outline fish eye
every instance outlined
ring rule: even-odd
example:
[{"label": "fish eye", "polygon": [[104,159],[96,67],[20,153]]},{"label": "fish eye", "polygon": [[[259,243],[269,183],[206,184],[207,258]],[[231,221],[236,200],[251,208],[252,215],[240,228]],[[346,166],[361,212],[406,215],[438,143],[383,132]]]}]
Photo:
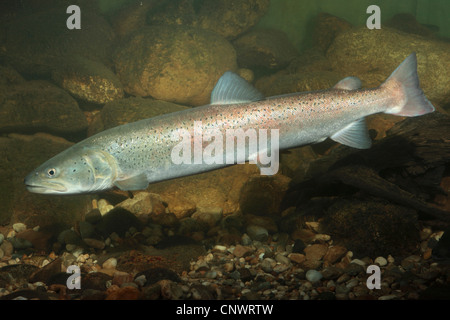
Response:
[{"label": "fish eye", "polygon": [[54,177],[56,174],[56,170],[55,168],[51,168],[47,170],[47,175],[50,177]]}]

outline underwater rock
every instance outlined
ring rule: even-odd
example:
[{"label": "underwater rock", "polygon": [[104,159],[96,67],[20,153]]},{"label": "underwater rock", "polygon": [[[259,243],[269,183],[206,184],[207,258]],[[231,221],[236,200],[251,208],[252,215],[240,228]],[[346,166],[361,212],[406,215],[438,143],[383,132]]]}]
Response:
[{"label": "underwater rock", "polygon": [[182,196],[183,194],[175,193],[173,194],[165,194],[161,197],[164,202],[168,204],[167,208],[169,212],[174,214],[178,219],[180,219],[191,216],[196,210],[196,203]]},{"label": "underwater rock", "polygon": [[123,98],[124,94],[122,85],[116,75],[108,68],[100,62],[95,61],[82,57],[74,57],[71,59],[67,58],[65,64],[59,66],[52,71],[52,78],[56,83],[75,97],[89,103],[102,104],[119,99]]},{"label": "underwater rock", "polygon": [[267,229],[261,226],[257,225],[249,225],[246,229],[247,233],[252,240],[264,242],[265,241],[267,241],[269,234]]},{"label": "underwater rock", "polygon": [[203,105],[209,103],[211,91],[219,78],[225,71],[237,69],[235,50],[229,42],[221,36],[210,31],[184,26],[154,26],[144,28],[119,46],[115,55],[115,70],[127,93],[140,96],[151,96],[157,99],[189,105]]},{"label": "underwater rock", "polygon": [[124,124],[153,117],[164,114],[189,109],[187,107],[169,102],[147,98],[135,97],[126,98],[117,100],[105,104],[100,112],[94,118],[88,129],[88,134],[89,136],[107,129],[115,127]]},{"label": "underwater rock", "polygon": [[132,198],[127,199],[117,204],[117,207],[120,207],[132,213],[137,216],[139,220],[145,222],[148,220],[148,216],[153,213],[159,214],[165,212],[165,208],[163,204],[160,196],[156,194],[145,192],[139,192],[134,194]]},{"label": "underwater rock", "polygon": [[313,33],[313,45],[321,49],[325,53],[334,40],[336,36],[340,33],[344,31],[352,28],[351,24],[345,20],[335,16],[328,13],[323,12],[318,15],[315,22]]},{"label": "underwater rock", "polygon": [[305,49],[299,56],[293,59],[289,65],[283,72],[287,74],[298,74],[315,72],[320,71],[333,71],[332,66],[330,62],[322,51],[315,47]]},{"label": "underwater rock", "polygon": [[450,79],[448,75],[450,71],[450,43],[416,35],[406,33],[386,27],[379,29],[370,30],[365,27],[361,27],[345,31],[339,34],[328,50],[327,55],[333,66],[334,70],[348,75],[357,76],[376,70],[387,78],[402,60],[412,52],[417,52],[418,70],[421,86],[428,99],[443,107],[450,104]]},{"label": "underwater rock", "polygon": [[0,93],[4,94],[2,92],[7,91],[5,87],[6,86],[20,84],[26,82],[26,80],[13,68],[9,66],[0,66]]},{"label": "underwater rock", "polygon": [[206,225],[210,228],[212,228],[217,225],[222,218],[223,216],[223,209],[219,207],[197,207],[195,212],[193,213],[191,217],[196,220],[200,223],[202,223]]},{"label": "underwater rock", "polygon": [[148,191],[159,194],[163,199],[167,196],[173,196],[177,194],[182,194],[185,199],[191,201],[196,204],[196,207],[214,207],[223,209],[223,215],[226,216],[239,211],[239,202],[240,192],[242,187],[249,177],[256,174],[259,175],[259,170],[256,165],[246,164],[241,164],[196,175],[178,178],[175,180],[158,182],[150,185]]},{"label": "underwater rock", "polygon": [[166,1],[166,3],[151,12],[148,23],[153,25],[170,24],[193,26],[208,30],[213,31],[229,39],[233,39],[253,27],[266,12],[269,6],[269,0],[237,0],[233,1],[223,0],[207,1],[185,0],[177,0],[175,1]]},{"label": "underwater rock", "polygon": [[18,233],[14,238],[26,240],[27,241],[31,244],[34,249],[39,250],[46,250],[50,247],[51,241],[54,235],[50,232],[38,231],[36,231],[32,229],[28,229]]},{"label": "underwater rock", "polygon": [[287,150],[287,152],[280,152],[280,159],[281,171],[283,175],[290,177],[299,182],[303,178],[309,167],[309,164],[317,159],[318,157],[317,155],[311,147],[312,146],[305,146],[301,147]]},{"label": "underwater rock", "polygon": [[244,34],[232,42],[232,43],[236,50],[238,65],[242,68],[248,68],[254,70],[262,69],[265,71],[273,71],[285,68],[298,54],[296,48],[292,45],[284,32],[272,29],[256,29]]},{"label": "underwater rock", "polygon": [[434,30],[438,27],[432,28],[434,27],[421,24],[417,21],[414,15],[407,13],[400,13],[395,15],[389,20],[385,24],[385,26],[396,29],[403,32],[414,34],[430,38],[436,37],[437,30]]},{"label": "underwater rock", "polygon": [[87,9],[83,10],[82,29],[74,31],[66,28],[66,21],[68,17],[66,10],[67,6],[62,8],[53,6],[46,10],[25,14],[19,14],[9,22],[6,28],[6,35],[1,56],[20,73],[36,76],[49,76],[53,69],[65,64],[66,58],[75,55],[102,62],[109,66],[109,50],[115,36],[108,22],[94,11]]},{"label": "underwater rock", "polygon": [[280,174],[270,176],[253,176],[248,179],[242,188],[240,192],[239,204],[241,212],[245,215],[250,214],[261,216],[270,215],[279,215],[281,202],[289,186],[291,179]]},{"label": "underwater rock", "polygon": [[101,217],[103,219],[97,223],[95,227],[101,235],[105,238],[109,236],[114,232],[123,237],[128,230],[132,227],[136,228],[137,230],[141,230],[143,225],[141,221],[134,215],[130,212],[120,207],[116,207]]},{"label": "underwater rock", "polygon": [[350,250],[357,256],[371,256],[404,255],[414,251],[418,242],[419,235],[417,215],[415,210],[406,208],[381,201],[339,200],[328,209],[328,213],[323,222],[324,227],[327,231],[337,242],[341,243]]},{"label": "underwater rock", "polygon": [[87,127],[87,122],[83,113],[79,108],[77,102],[66,92],[47,81],[39,80],[35,80],[5,87],[4,95],[1,97],[0,110],[0,132],[31,133],[44,131],[49,133],[67,136],[84,133]]},{"label": "underwater rock", "polygon": [[168,0],[163,1],[159,0],[143,0],[141,1],[134,1],[128,4],[122,8],[118,12],[111,20],[112,27],[117,37],[123,38],[133,32],[138,30],[146,26],[146,21],[148,13],[153,7],[161,5]]},{"label": "underwater rock", "polygon": [[88,195],[80,195],[68,197],[57,197],[31,193],[26,190],[23,181],[24,177],[38,165],[49,159],[53,155],[59,153],[73,144],[64,139],[40,133],[30,136],[14,134],[0,138],[0,202],[3,208],[0,212],[0,224],[7,224],[11,221],[19,221],[31,227],[38,225],[42,227],[54,224],[71,225],[78,221],[82,220],[82,216],[90,209],[92,196]]},{"label": "underwater rock", "polygon": [[269,76],[262,77],[257,80],[254,86],[263,93],[266,97],[290,93],[311,91],[327,89],[332,87],[343,78],[339,73],[328,71],[316,71],[308,73],[288,74],[282,72]]},{"label": "underwater rock", "polygon": [[250,214],[248,214],[248,213],[244,215],[244,219],[248,229],[249,226],[257,226],[262,227],[272,234],[277,233],[278,231],[278,227],[275,221],[271,217],[267,216],[261,216]]},{"label": "underwater rock", "polygon": [[381,113],[371,115],[366,118],[366,123],[368,129],[373,131],[374,135],[371,134],[371,137],[375,140],[380,140],[386,137],[388,132],[396,123],[400,122],[405,119],[405,117],[397,116],[389,114]]}]

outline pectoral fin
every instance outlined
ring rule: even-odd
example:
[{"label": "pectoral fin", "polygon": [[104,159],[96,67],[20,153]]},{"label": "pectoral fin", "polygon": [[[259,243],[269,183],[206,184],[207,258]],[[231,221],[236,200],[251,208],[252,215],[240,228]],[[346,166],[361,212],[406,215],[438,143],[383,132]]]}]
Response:
[{"label": "pectoral fin", "polygon": [[340,143],[354,148],[363,149],[367,149],[371,147],[372,142],[369,136],[367,126],[364,118],[362,118],[348,125],[330,137],[333,140]]},{"label": "pectoral fin", "polygon": [[143,173],[136,176],[131,177],[121,180],[116,180],[114,183],[115,186],[124,191],[142,190],[147,188],[149,183],[147,179],[147,175]]}]

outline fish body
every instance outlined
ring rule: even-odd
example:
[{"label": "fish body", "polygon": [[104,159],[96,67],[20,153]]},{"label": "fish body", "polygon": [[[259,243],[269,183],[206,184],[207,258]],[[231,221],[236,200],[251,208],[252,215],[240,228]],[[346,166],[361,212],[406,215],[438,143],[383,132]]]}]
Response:
[{"label": "fish body", "polygon": [[[149,183],[195,174],[250,160],[257,161],[262,154],[270,149],[272,156],[280,149],[286,149],[322,141],[329,137],[336,141],[349,146],[362,149],[369,148],[371,144],[364,118],[369,115],[381,112],[403,116],[418,116],[434,111],[432,104],[427,100],[419,86],[416,57],[413,52],[382,85],[372,89],[361,89],[361,81],[354,77],[345,78],[328,90],[290,94],[266,98],[243,79],[231,72],[226,72],[219,80],[212,93],[211,104],[164,115],[127,124],[103,131],[76,144],[52,158],[25,177],[25,185],[29,191],[37,193],[60,194],[72,194],[94,192],[109,189],[115,186],[123,190],[134,190],[145,189]],[[233,148],[224,148],[228,132],[238,132],[242,134],[254,130],[272,132],[267,144],[255,151],[243,143]],[[184,159],[193,160],[180,163],[174,162],[174,149],[180,146],[179,138],[188,135],[189,146],[201,153],[213,142],[219,143],[212,153],[216,160],[233,159],[232,164],[228,161],[196,161],[194,153]],[[215,135],[213,139],[206,139],[197,134],[199,129]]]}]

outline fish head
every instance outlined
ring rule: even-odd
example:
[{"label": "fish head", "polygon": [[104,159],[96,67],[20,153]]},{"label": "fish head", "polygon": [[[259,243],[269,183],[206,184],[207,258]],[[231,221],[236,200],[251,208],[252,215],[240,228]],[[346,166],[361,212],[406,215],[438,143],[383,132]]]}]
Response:
[{"label": "fish head", "polygon": [[111,188],[117,175],[117,167],[116,162],[113,156],[103,150],[75,148],[75,146],[66,150],[47,161],[27,175],[24,182],[28,191],[35,193],[46,194],[72,194],[89,193],[104,190]]}]

